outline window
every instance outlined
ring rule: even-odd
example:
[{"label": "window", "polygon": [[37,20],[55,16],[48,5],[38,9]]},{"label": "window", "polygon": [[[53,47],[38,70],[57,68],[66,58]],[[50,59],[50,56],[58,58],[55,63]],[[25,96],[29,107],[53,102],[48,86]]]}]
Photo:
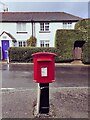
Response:
[{"label": "window", "polygon": [[26,23],[19,23],[18,21],[17,26],[17,32],[26,32]]},{"label": "window", "polygon": [[22,41],[19,41],[19,47],[22,47]]},{"label": "window", "polygon": [[44,31],[44,23],[40,23],[40,31]]},{"label": "window", "polygon": [[49,23],[45,23],[45,31],[49,31]]},{"label": "window", "polygon": [[19,41],[18,44],[19,47],[26,47],[27,45],[26,41]]},{"label": "window", "polygon": [[47,22],[45,23],[40,23],[40,31],[49,31],[49,23]]},{"label": "window", "polygon": [[44,40],[41,40],[40,43],[40,47],[44,47]]},{"label": "window", "polygon": [[45,43],[45,47],[49,47],[49,40],[46,40]]},{"label": "window", "polygon": [[72,22],[63,22],[63,29],[71,29],[72,27]]},{"label": "window", "polygon": [[26,42],[24,40],[23,42],[23,47],[25,47],[26,46]]},{"label": "window", "polygon": [[40,47],[49,47],[49,40],[40,40]]},{"label": "window", "polygon": [[66,29],[67,27],[67,23],[65,22],[63,22],[63,29]]}]

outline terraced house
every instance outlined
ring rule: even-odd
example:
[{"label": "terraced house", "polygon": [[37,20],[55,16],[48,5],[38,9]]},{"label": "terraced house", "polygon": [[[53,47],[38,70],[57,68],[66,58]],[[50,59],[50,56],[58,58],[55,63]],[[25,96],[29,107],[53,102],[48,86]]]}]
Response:
[{"label": "terraced house", "polygon": [[54,47],[55,39],[55,34],[57,29],[74,29],[75,23],[82,19],[82,18],[63,12],[1,12],[0,15],[0,39],[1,55],[1,59],[5,60],[6,58],[7,60],[8,52],[8,48],[11,47],[23,47],[27,46],[27,42],[26,41],[32,36],[36,37],[37,40],[36,47]]}]

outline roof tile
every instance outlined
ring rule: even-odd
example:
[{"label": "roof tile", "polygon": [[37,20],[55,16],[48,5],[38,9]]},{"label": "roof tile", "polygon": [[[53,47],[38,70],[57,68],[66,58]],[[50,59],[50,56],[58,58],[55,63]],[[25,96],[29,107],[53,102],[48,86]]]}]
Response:
[{"label": "roof tile", "polygon": [[18,21],[23,22],[27,22],[34,21],[38,22],[43,21],[68,21],[66,20],[71,21],[77,21],[81,19],[82,19],[82,18],[75,16],[74,15],[63,12],[0,12],[0,16],[2,16],[0,19],[0,21],[7,22],[20,22]]}]

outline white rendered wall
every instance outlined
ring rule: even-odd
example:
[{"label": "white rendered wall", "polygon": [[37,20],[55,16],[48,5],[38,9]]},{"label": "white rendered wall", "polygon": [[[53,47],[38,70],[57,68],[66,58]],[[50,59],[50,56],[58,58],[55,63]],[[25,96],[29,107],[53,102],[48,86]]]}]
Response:
[{"label": "white rendered wall", "polygon": [[[37,47],[40,47],[40,40],[49,40],[50,42],[50,47],[54,47],[55,45],[55,38],[56,30],[59,29],[63,29],[63,25],[62,22],[51,22],[50,25],[50,30],[49,31],[51,32],[45,33],[41,33],[40,30],[40,23],[35,23],[34,29],[35,27],[34,33],[37,39]],[[0,34],[4,31],[9,33],[18,41],[25,41],[29,38],[31,37],[32,33],[32,24],[30,23],[26,23],[26,31],[24,31],[28,33],[17,33],[17,23],[13,23],[9,22],[11,23],[0,23]],[[75,23],[76,22],[72,23],[72,29],[74,29]],[[4,39],[0,37],[0,40],[2,40]],[[18,44],[15,45],[18,46]],[[1,45],[1,41],[0,43]]]},{"label": "white rendered wall", "polygon": [[[46,32],[41,33],[40,30],[40,23],[35,23],[35,27],[37,42],[37,47],[40,47],[40,40],[50,40],[50,47],[55,47],[55,38],[56,30],[61,29],[63,29],[63,25],[62,22],[52,22],[51,24],[50,22],[50,26],[49,29],[50,27],[49,31],[51,32],[45,33]],[[72,23],[72,28],[70,29],[74,29],[75,23]]]},{"label": "white rendered wall", "polygon": [[0,30],[0,34],[4,31],[11,34],[17,41],[25,41],[31,36],[32,32],[31,29],[32,31],[31,27],[31,23],[26,23],[26,31],[24,31],[28,33],[17,33],[17,24],[15,23],[10,23],[12,22],[8,23],[2,23],[2,30]]}]

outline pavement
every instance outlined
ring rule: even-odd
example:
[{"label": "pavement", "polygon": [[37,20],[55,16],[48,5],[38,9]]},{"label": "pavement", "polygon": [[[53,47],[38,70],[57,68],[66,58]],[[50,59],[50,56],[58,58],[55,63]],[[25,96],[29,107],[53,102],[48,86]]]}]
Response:
[{"label": "pavement", "polygon": [[[70,63],[55,63],[55,65],[82,65],[86,66],[90,65],[90,64],[85,64],[81,62],[83,61],[79,60],[76,60]],[[19,62],[14,63],[10,63],[7,61],[0,61],[0,64],[34,64],[32,63],[17,63]]]},{"label": "pavement", "polygon": [[49,99],[50,109],[49,113],[48,115],[44,114],[37,114],[37,95],[37,88],[35,89],[2,89],[2,118],[89,118],[89,114],[90,112],[88,106],[88,98],[89,94],[88,91],[88,87],[63,87],[55,88],[50,87]]}]

